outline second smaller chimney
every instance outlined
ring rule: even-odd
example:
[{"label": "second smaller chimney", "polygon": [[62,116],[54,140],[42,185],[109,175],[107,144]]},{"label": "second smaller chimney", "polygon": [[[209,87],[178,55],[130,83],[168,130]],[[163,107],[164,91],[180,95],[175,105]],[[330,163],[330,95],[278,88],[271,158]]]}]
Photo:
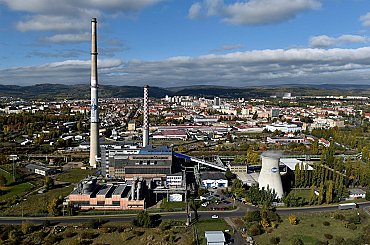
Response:
[{"label": "second smaller chimney", "polygon": [[149,117],[148,98],[148,91],[149,87],[150,86],[146,85],[144,87],[144,96],[143,115],[143,147],[146,147],[149,143]]}]

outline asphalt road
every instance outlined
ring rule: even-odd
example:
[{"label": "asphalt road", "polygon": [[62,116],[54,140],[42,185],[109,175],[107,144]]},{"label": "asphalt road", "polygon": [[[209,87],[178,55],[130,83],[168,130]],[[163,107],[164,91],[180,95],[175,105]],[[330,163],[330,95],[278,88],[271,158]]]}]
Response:
[{"label": "asphalt road", "polygon": [[[136,215],[134,214],[121,214],[119,215],[99,215],[77,216],[51,217],[0,217],[0,224],[20,224],[25,221],[37,224],[42,224],[46,219],[53,223],[69,224],[74,223],[82,223],[87,221],[91,219],[101,219],[109,221],[118,222],[131,222]],[[200,219],[207,219],[211,218],[211,216],[216,214],[219,218],[234,217],[239,217],[244,216],[246,211],[251,210],[255,210],[258,208],[248,205],[244,205],[233,211],[199,211],[198,214]],[[294,214],[301,213],[324,212],[332,212],[338,210],[337,204],[332,206],[303,207],[299,208],[280,208],[276,210],[280,214]],[[174,212],[170,213],[158,213],[161,217],[162,220],[177,220],[186,219],[186,213],[182,212]],[[359,203],[359,208],[370,208],[370,201],[365,203]],[[192,212],[192,218],[194,215]]]}]

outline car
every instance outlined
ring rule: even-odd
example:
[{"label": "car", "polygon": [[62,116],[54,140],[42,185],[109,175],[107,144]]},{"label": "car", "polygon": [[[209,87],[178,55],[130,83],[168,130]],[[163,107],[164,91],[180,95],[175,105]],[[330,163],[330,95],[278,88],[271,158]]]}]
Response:
[{"label": "car", "polygon": [[211,218],[214,219],[218,219],[220,217],[217,215],[212,215]]}]

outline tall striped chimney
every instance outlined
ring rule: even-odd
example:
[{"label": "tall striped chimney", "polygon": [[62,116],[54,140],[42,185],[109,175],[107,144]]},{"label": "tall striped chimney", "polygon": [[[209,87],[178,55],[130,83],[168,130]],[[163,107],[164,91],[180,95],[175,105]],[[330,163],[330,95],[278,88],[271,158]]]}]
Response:
[{"label": "tall striped chimney", "polygon": [[143,114],[143,147],[146,147],[149,143],[149,117],[148,98],[148,91],[149,87],[150,86],[146,85],[144,87],[144,97]]},{"label": "tall striped chimney", "polygon": [[91,116],[90,139],[90,158],[89,162],[91,167],[96,168],[97,166],[97,158],[100,154],[99,155],[100,150],[99,145],[99,119],[98,96],[98,85],[97,62],[97,32],[96,27],[97,23],[96,18],[92,18],[91,25]]}]

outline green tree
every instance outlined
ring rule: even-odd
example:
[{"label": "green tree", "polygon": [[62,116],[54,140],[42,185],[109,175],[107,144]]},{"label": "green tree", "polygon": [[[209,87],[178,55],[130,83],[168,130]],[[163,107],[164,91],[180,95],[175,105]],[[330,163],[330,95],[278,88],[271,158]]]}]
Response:
[{"label": "green tree", "polygon": [[56,216],[60,214],[60,211],[59,206],[61,203],[62,198],[54,197],[48,205],[48,213],[51,215]]},{"label": "green tree", "polygon": [[7,183],[7,180],[5,176],[1,175],[0,176],[0,186],[4,187]]},{"label": "green tree", "polygon": [[154,227],[154,225],[153,221],[151,217],[147,211],[140,211],[142,212],[138,213],[136,217],[133,221],[133,225],[140,227],[149,228]]},{"label": "green tree", "polygon": [[333,202],[333,182],[331,179],[328,183],[328,185],[326,193],[326,203],[328,204]]},{"label": "green tree", "polygon": [[314,205],[316,202],[315,185],[313,183],[310,190],[309,201],[309,205]]},{"label": "green tree", "polygon": [[321,181],[319,189],[318,204],[321,205],[324,201],[325,194],[324,189],[324,183],[322,182]]},{"label": "green tree", "polygon": [[46,176],[44,180],[44,184],[45,188],[49,190],[53,188],[54,186],[54,181],[51,177],[47,176]]},{"label": "green tree", "polygon": [[295,167],[294,175],[295,179],[295,186],[296,188],[301,186],[301,172],[299,164],[296,164]]}]

